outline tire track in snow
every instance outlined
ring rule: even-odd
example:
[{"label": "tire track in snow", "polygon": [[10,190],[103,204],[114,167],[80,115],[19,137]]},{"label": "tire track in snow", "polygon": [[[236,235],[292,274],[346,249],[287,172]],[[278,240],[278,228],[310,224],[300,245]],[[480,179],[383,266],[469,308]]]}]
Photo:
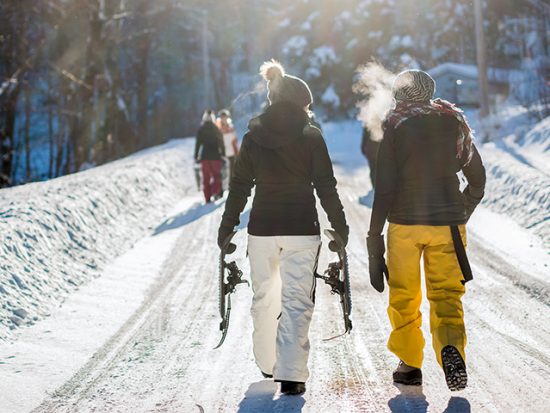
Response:
[{"label": "tire track in snow", "polygon": [[[72,408],[69,403],[77,404],[90,394],[97,385],[108,377],[112,367],[123,358],[136,341],[151,324],[151,319],[156,320],[158,308],[171,293],[174,286],[182,281],[178,276],[184,263],[193,257],[194,251],[192,250],[186,254],[174,254],[164,263],[162,274],[166,274],[153,287],[146,300],[124,325],[68,382],[54,393],[51,400],[45,402],[34,411],[38,412],[61,411],[62,406]],[[189,248],[189,237],[187,233],[183,233],[178,239],[174,248],[175,251],[184,251]],[[205,247],[210,244],[204,239],[210,233],[198,231],[195,235],[203,237],[198,239],[193,236],[194,244]],[[193,289],[188,289],[191,296]]]},{"label": "tire track in snow", "polygon": [[539,279],[520,269],[512,267],[511,265],[503,261],[500,256],[485,246],[484,242],[476,236],[475,232],[470,232],[469,237],[469,242],[471,246],[468,250],[469,255],[476,261],[483,263],[483,266],[490,269],[495,273],[507,278],[512,282],[514,286],[523,290],[533,298],[550,307],[550,284]]}]

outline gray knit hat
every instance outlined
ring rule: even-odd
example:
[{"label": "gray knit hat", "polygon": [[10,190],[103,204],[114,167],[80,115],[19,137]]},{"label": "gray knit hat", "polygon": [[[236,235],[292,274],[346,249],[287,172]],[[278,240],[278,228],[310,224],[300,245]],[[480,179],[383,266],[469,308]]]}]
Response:
[{"label": "gray knit hat", "polygon": [[300,78],[286,74],[282,64],[273,59],[264,63],[260,68],[260,73],[267,82],[268,94],[268,99],[271,104],[284,101],[292,102],[301,107],[305,107],[311,104],[313,101],[311,92],[307,84]]},{"label": "gray knit hat", "polygon": [[435,81],[428,73],[418,70],[406,70],[397,75],[393,84],[392,93],[396,101],[403,100],[425,102],[433,98],[435,91]]}]

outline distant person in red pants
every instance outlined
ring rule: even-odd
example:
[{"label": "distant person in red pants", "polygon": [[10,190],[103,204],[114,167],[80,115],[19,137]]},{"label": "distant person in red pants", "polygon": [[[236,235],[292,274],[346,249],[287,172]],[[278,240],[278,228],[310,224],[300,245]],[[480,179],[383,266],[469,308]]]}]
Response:
[{"label": "distant person in red pants", "polygon": [[221,177],[222,159],[225,155],[225,151],[222,133],[216,125],[214,115],[211,110],[207,110],[203,115],[202,124],[197,133],[195,149],[195,158],[196,162],[200,162],[203,176],[203,190],[206,204],[217,199],[221,196]]}]

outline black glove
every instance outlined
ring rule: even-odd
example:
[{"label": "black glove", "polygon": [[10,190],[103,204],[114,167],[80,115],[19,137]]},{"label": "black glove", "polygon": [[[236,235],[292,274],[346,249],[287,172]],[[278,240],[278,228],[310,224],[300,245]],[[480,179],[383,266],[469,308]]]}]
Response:
[{"label": "black glove", "polygon": [[385,250],[384,239],[383,235],[367,236],[367,245],[369,260],[369,271],[371,284],[378,292],[382,293],[384,290],[384,275],[388,280],[389,274],[388,269],[385,262],[384,257]]},{"label": "black glove", "polygon": [[[217,242],[220,249],[223,249],[226,238],[233,232],[233,228],[225,226],[220,226],[219,230],[218,231],[218,240]],[[232,243],[231,243],[226,247],[225,252],[227,254],[232,254],[236,249],[236,245]]]},{"label": "black glove", "polygon": [[[348,242],[349,232],[349,226],[348,228],[347,226],[334,231],[341,237],[341,238],[344,244],[344,248],[346,246]],[[340,249],[338,245],[335,241],[330,241],[328,245],[329,250],[333,251],[334,252],[338,252]]]}]

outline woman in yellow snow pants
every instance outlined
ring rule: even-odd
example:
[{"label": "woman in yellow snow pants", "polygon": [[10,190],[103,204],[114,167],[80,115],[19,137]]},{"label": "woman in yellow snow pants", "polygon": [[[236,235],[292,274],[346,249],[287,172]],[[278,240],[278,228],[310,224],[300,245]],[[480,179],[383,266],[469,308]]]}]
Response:
[{"label": "woman in yellow snow pants", "polygon": [[[389,300],[388,315],[392,328],[387,347],[409,366],[421,368],[423,360],[423,350],[425,342],[421,329],[422,319],[420,308],[422,299],[420,261],[423,258],[427,297],[430,304],[430,328],[432,336],[432,344],[438,361],[441,366],[441,351],[446,345],[451,345],[458,349],[465,360],[464,350],[466,339],[461,298],[465,291],[462,273],[456,255],[449,226],[402,225],[390,223],[388,233],[388,249],[387,260],[389,272]],[[459,228],[464,245],[466,243],[465,226],[460,224]]]},{"label": "woman in yellow snow pants", "polygon": [[[371,285],[379,292],[384,292],[386,278],[389,288],[389,301],[388,314],[392,329],[388,344],[389,349],[399,358],[399,363],[393,374],[394,383],[409,385],[422,385],[422,371],[424,340],[421,328],[422,318],[420,310],[422,296],[420,263],[423,259],[427,296],[430,306],[430,327],[436,358],[443,370],[448,387],[451,391],[462,390],[467,387],[467,373],[465,359],[466,336],[461,298],[465,292],[464,283],[473,279],[464,247],[466,241],[465,224],[484,195],[486,176],[481,157],[473,142],[472,132],[462,111],[449,102],[434,98],[435,82],[426,72],[410,69],[397,76],[391,89],[395,105],[388,113],[382,127],[384,132],[377,156],[376,185],[367,242]],[[383,232],[386,222],[390,224],[387,233],[387,256]],[[461,190],[460,171],[466,179],[467,185]]]}]

